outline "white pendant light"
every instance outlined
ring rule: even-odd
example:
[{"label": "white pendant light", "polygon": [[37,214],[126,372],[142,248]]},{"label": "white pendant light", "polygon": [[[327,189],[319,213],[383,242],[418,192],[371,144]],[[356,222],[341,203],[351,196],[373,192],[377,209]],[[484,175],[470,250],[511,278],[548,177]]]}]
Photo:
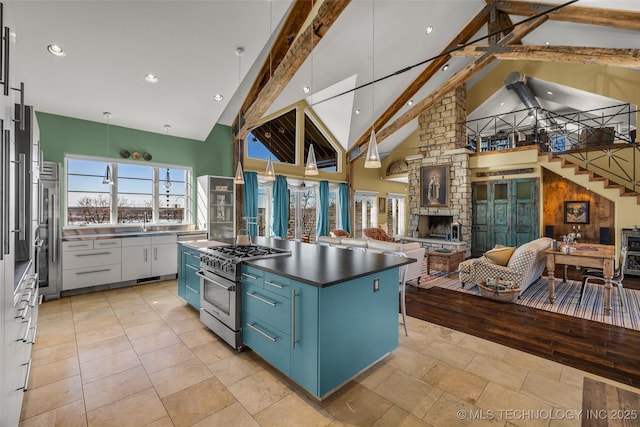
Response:
[{"label": "white pendant light", "polygon": [[275,173],[273,164],[271,159],[271,155],[270,154],[267,164],[265,174],[265,180],[268,181],[275,181]]},{"label": "white pendant light", "polygon": [[[112,185],[114,184],[113,177],[111,169],[111,165],[110,161],[107,165],[104,177],[102,182],[103,184]],[[107,155],[109,155],[110,138],[109,131],[109,120],[112,115],[110,112],[103,112],[103,116],[106,118],[107,132]]]},{"label": "white pendant light", "polygon": [[370,139],[368,145],[367,153],[364,165],[365,168],[381,168],[380,156],[379,155],[375,133],[375,132],[372,128]]},{"label": "white pendant light", "polygon": [[241,163],[239,159],[237,166],[234,179],[234,183],[236,184],[243,185],[244,183],[243,175],[243,171]]},{"label": "white pendant light", "polygon": [[365,168],[381,168],[380,158],[377,145],[377,141],[374,128],[375,122],[375,3],[372,1],[372,84],[372,93],[371,97],[372,101],[372,123],[371,134],[368,145],[367,153],[364,165]]},{"label": "white pendant light", "polygon": [[304,174],[307,176],[318,175],[318,169],[315,155],[313,145],[312,143],[309,148],[308,156]]},{"label": "white pendant light", "polygon": [[[242,165],[241,140],[237,140],[238,148],[238,162],[236,170],[234,179],[234,183],[240,185],[244,185],[243,170]],[[239,91],[241,88],[242,83],[241,74],[241,57],[244,51],[244,47],[236,47],[236,54],[238,57],[238,62],[239,64],[238,71]],[[238,121],[240,121],[240,117],[242,117],[242,109],[241,107],[238,117]],[[242,96],[241,101],[242,103]]]}]

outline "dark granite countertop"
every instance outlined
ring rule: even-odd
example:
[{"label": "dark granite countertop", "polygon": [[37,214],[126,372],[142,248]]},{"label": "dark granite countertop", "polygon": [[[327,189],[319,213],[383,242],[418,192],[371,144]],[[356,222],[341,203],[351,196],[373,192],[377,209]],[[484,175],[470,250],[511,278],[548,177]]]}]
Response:
[{"label": "dark granite countertop", "polygon": [[257,268],[285,277],[319,287],[326,287],[381,271],[416,262],[415,259],[350,250],[312,244],[254,237],[252,243],[289,250],[293,253],[289,256],[281,256],[244,262],[249,266]]}]

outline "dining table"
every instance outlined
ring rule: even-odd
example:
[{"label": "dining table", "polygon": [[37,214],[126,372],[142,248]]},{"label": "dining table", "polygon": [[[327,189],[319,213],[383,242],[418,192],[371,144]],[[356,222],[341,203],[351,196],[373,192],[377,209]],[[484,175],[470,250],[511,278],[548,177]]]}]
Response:
[{"label": "dining table", "polygon": [[560,247],[556,250],[550,249],[546,249],[546,264],[548,273],[549,291],[549,299],[550,303],[555,303],[555,265],[560,264],[577,266],[587,268],[594,268],[603,270],[605,295],[604,310],[604,315],[610,315],[611,311],[611,294],[612,284],[611,280],[614,272],[615,254],[615,246],[609,245],[586,243],[577,243]]}]

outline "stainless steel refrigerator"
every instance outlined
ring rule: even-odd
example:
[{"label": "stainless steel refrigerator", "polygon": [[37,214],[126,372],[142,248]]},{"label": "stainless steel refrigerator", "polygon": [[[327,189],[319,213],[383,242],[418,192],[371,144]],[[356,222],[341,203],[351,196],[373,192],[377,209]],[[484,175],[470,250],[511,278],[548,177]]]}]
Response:
[{"label": "stainless steel refrigerator", "polygon": [[59,182],[60,164],[44,160],[40,174],[39,189],[40,205],[38,233],[41,246],[37,260],[37,268],[39,280],[40,292],[47,300],[60,298],[62,270],[61,261],[60,201],[60,186]]}]

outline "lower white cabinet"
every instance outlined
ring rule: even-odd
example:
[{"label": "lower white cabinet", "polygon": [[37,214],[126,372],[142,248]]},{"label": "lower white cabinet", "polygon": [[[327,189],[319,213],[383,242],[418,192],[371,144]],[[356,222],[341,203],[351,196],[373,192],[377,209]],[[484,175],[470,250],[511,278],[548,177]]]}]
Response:
[{"label": "lower white cabinet", "polygon": [[121,269],[122,252],[120,239],[71,242],[63,242],[63,273],[62,290],[67,290],[113,283],[122,282]]},{"label": "lower white cabinet", "polygon": [[164,236],[136,237],[123,239],[122,246],[122,281],[135,280],[158,276],[177,274],[177,235],[166,235]]}]

